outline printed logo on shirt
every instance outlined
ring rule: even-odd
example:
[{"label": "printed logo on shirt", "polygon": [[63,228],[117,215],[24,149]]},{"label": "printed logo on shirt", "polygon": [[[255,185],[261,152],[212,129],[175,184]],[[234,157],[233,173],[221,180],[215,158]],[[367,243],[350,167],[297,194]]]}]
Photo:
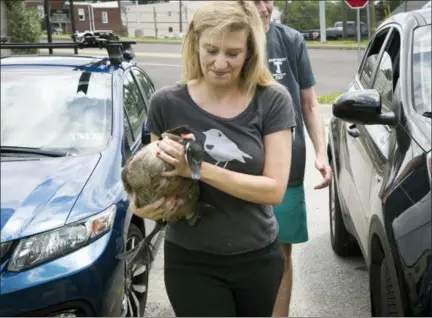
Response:
[{"label": "printed logo on shirt", "polygon": [[224,169],[230,161],[236,160],[240,162],[245,163],[245,158],[253,159],[252,157],[246,153],[239,149],[236,143],[232,141],[223,133],[217,129],[210,129],[210,130],[203,132],[206,137],[204,148],[208,155],[216,161],[215,165],[218,165],[219,163],[223,164]]},{"label": "printed logo on shirt", "polygon": [[271,70],[274,73],[272,74],[275,80],[279,81],[283,79],[286,75],[286,74],[284,71],[283,66],[286,62],[287,58],[285,57],[281,58],[272,58],[268,60],[270,66],[271,65],[272,65]]}]

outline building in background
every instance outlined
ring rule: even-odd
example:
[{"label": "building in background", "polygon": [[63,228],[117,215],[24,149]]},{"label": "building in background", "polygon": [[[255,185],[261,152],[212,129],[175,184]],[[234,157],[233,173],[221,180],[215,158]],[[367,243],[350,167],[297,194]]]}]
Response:
[{"label": "building in background", "polygon": [[[172,1],[161,3],[139,4],[134,4],[130,1],[124,1],[124,22],[127,26],[129,37],[135,37],[173,38],[182,38],[187,29],[190,22],[197,9],[204,5],[208,1],[189,1],[183,0],[181,1]],[[276,22],[280,22],[281,12],[276,6],[271,17]]]},{"label": "building in background", "polygon": [[126,23],[128,30],[128,35],[131,37],[152,37],[156,38],[173,37],[182,37],[183,33],[187,30],[188,25],[196,10],[207,1],[189,1],[183,0],[181,1],[171,1],[163,3],[145,4],[140,4],[128,5],[126,8]]},{"label": "building in background", "polygon": [[[96,30],[111,30],[115,33],[122,35],[124,35],[125,28],[123,27],[120,7],[118,1],[97,2],[95,3],[79,1],[73,1],[74,5],[75,25],[78,32],[89,30],[89,31]],[[70,24],[67,24],[66,33],[71,34],[72,32]]]},{"label": "building in background", "polygon": [[[88,30],[111,30],[120,35],[124,35],[126,29],[122,22],[122,17],[119,3],[124,1],[115,1],[98,2],[78,1],[73,1],[74,13],[76,30],[80,32]],[[55,16],[51,15],[51,26],[54,33],[72,34],[70,7],[70,2],[67,0],[48,0],[49,13],[53,13],[54,9],[57,12]],[[41,18],[42,29],[46,30],[44,18],[44,0],[24,0],[26,7],[33,7],[38,11]]]}]

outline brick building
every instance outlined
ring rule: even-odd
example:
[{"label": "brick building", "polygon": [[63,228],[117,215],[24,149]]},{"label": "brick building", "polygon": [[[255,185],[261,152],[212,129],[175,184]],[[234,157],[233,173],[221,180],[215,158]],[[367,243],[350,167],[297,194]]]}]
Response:
[{"label": "brick building", "polygon": [[[74,14],[75,20],[75,26],[77,31],[82,32],[88,30],[112,30],[118,34],[123,34],[125,29],[122,24],[121,9],[119,4],[120,0],[116,1],[100,2],[93,3],[91,2],[75,1],[73,3]],[[37,9],[42,19],[44,15],[44,0],[25,0],[26,7],[33,7]],[[65,9],[70,8],[70,3],[66,0],[48,0],[49,9]],[[69,23],[60,23],[59,25],[65,34],[72,34],[72,29],[70,21]],[[42,25],[45,30],[45,24],[42,20]]]}]

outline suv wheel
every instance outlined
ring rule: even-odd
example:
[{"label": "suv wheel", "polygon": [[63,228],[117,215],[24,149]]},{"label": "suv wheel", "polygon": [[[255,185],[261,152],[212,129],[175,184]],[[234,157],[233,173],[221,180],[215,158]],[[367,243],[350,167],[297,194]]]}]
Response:
[{"label": "suv wheel", "polygon": [[[147,301],[148,291],[149,274],[147,265],[126,265],[125,282],[125,292],[123,300],[123,316],[130,317],[143,317],[145,310]],[[135,224],[131,223],[129,229],[126,244],[126,249],[127,251],[131,249],[144,239],[144,235]]]},{"label": "suv wheel", "polygon": [[331,179],[329,190],[329,206],[330,228],[330,233],[331,245],[333,250],[337,255],[342,257],[358,255],[359,250],[356,243],[350,234],[346,229],[343,220],[342,216],[342,212],[338,195],[335,180],[335,175]]}]

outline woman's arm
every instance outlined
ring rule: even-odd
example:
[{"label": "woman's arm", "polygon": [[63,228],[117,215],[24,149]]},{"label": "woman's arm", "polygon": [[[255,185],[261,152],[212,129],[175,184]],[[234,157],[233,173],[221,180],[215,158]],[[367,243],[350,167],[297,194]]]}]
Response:
[{"label": "woman's arm", "polygon": [[240,173],[232,171],[204,162],[201,167],[201,181],[210,185],[237,198],[252,202],[262,204],[278,205],[282,201],[288,182],[291,163],[292,133],[290,129],[272,133],[264,136],[265,162],[263,176],[257,176]]}]

